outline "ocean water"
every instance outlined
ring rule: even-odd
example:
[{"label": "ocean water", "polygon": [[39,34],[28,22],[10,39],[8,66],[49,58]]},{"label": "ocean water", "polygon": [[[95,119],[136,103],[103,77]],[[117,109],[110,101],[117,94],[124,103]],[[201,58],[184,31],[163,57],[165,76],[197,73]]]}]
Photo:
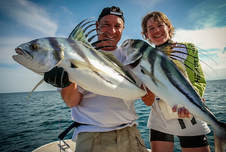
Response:
[{"label": "ocean water", "polygon": [[[57,137],[63,130],[71,124],[70,110],[63,102],[58,92],[54,91],[48,91],[44,92],[34,92],[28,99],[29,93],[8,93],[0,94],[0,139],[0,152],[29,152],[38,147],[47,143],[58,140]],[[206,103],[209,108],[216,116],[220,120],[226,122],[226,80],[217,80],[213,81],[207,81],[207,88],[205,94]],[[149,131],[146,125],[149,113],[151,108],[144,105],[143,102],[139,100],[135,102],[136,111],[139,117],[138,121],[139,125],[138,127],[141,133],[147,147],[150,148],[149,141]],[[211,146],[211,150],[214,151],[213,148],[214,143],[213,138],[213,131],[208,136],[208,140]],[[175,140],[175,152],[179,152],[180,148],[177,137]],[[72,132],[65,138],[68,139],[72,136]]]}]

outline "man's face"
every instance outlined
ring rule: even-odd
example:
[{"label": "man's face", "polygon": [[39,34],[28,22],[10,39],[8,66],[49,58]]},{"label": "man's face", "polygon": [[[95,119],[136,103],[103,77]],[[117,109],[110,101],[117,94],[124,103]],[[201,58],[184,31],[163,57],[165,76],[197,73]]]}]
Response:
[{"label": "man's face", "polygon": [[120,41],[123,29],[124,29],[124,24],[123,20],[119,17],[114,15],[107,15],[103,17],[102,17],[99,22],[96,23],[96,25],[98,36],[98,40],[103,40],[110,39],[110,41],[104,41],[100,43],[97,44],[97,47],[104,46],[114,46],[112,47],[106,47],[102,49],[105,50],[109,51],[113,50],[117,48],[117,43]]}]

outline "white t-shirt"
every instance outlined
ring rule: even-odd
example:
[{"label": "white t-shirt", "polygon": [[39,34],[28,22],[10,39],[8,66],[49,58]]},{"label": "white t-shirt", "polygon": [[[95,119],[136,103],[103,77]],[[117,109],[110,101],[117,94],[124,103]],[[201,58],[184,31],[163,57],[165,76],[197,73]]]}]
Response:
[{"label": "white t-shirt", "polygon": [[[80,104],[72,108],[72,119],[77,122],[85,124],[90,124],[88,125],[82,125],[76,128],[74,132],[73,138],[77,136],[79,132],[103,132],[115,130],[123,128],[127,126],[131,126],[135,124],[137,118],[134,106],[134,101],[129,101],[129,107],[124,103],[122,99],[111,97],[94,94],[94,93],[86,91],[82,91],[83,95],[82,102],[81,100]],[[117,48],[116,50],[110,52],[119,60],[119,61],[123,63],[126,59],[126,57],[123,52],[121,48]]]},{"label": "white t-shirt", "polygon": [[186,128],[182,129],[178,121],[178,119],[165,119],[164,115],[162,112],[158,103],[158,101],[155,101],[152,106],[148,121],[147,126],[149,128],[166,133],[179,136],[191,136],[208,134],[210,131],[210,130],[206,122],[202,121],[195,117],[195,119],[197,123],[193,125],[191,121],[191,119],[187,118],[183,119]]}]

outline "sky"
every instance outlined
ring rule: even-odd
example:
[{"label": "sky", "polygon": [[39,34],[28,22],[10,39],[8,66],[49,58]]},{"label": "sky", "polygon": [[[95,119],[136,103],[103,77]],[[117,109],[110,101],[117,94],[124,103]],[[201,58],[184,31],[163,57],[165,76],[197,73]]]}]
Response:
[{"label": "sky", "polygon": [[[226,79],[226,0],[195,0],[191,1],[185,0],[1,0],[0,3],[0,64],[0,93],[17,92],[31,91],[32,89],[43,77],[25,68],[17,63],[12,59],[12,55],[16,54],[15,49],[19,44],[30,41],[37,38],[46,37],[67,37],[76,25],[85,18],[95,17],[97,19],[99,14],[104,7],[109,7],[114,5],[119,7],[123,10],[125,19],[125,28],[120,44],[125,40],[129,38],[138,39],[143,39],[141,35],[141,20],[148,12],[155,11],[160,11],[166,14],[171,21],[175,28],[175,33],[174,40],[180,42],[193,42],[199,49],[199,55],[204,72],[207,80]],[[44,82],[36,91],[54,90],[55,88]]]}]

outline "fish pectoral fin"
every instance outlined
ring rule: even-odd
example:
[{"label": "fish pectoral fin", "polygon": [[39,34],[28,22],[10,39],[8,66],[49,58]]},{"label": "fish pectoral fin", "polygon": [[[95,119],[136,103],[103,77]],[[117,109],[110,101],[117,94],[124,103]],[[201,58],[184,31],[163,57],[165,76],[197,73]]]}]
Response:
[{"label": "fish pectoral fin", "polygon": [[98,69],[91,64],[89,64],[85,62],[79,62],[74,60],[70,60],[70,64],[72,65],[70,65],[72,69],[76,69],[78,71],[82,71],[86,70],[95,72],[100,73],[105,73],[100,69]]},{"label": "fish pectoral fin", "polygon": [[78,68],[76,65],[71,62],[71,68]]},{"label": "fish pectoral fin", "polygon": [[70,62],[70,67],[73,68],[86,68],[90,66],[86,63],[84,62],[81,62],[74,60],[71,59]]},{"label": "fish pectoral fin", "polygon": [[32,90],[31,93],[35,91],[34,90],[44,82],[44,78],[40,80],[35,86]]},{"label": "fish pectoral fin", "polygon": [[160,81],[157,79],[156,78],[153,73],[149,72],[146,68],[141,65],[141,72],[146,75],[150,76],[150,77],[156,86],[158,86],[160,83],[163,87],[165,85]]},{"label": "fish pectoral fin", "polygon": [[32,93],[33,91],[34,93],[34,90],[44,82],[44,78],[40,80],[31,91],[28,96],[29,99]]}]

